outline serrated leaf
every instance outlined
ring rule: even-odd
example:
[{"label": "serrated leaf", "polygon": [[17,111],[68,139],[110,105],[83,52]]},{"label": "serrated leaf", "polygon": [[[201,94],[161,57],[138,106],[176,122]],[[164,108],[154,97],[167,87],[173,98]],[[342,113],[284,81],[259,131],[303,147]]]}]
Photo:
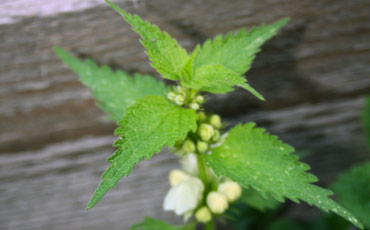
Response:
[{"label": "serrated leaf", "polygon": [[255,56],[264,42],[276,34],[278,30],[286,24],[290,20],[287,18],[283,18],[276,22],[269,25],[263,25],[253,28],[248,31],[242,29],[235,34],[231,32],[224,36],[220,35],[211,40],[207,40],[203,45],[195,59],[194,64],[194,68],[196,69],[204,65],[213,64],[219,64],[224,66],[237,74],[242,75],[248,71]]},{"label": "serrated leaf", "polygon": [[132,169],[142,158],[149,159],[156,153],[160,152],[162,148],[167,145],[170,147],[174,145],[177,140],[184,139],[190,130],[195,132],[197,127],[197,115],[194,110],[182,108],[176,105],[172,104],[163,97],[159,96],[148,96],[139,100],[132,106],[127,108],[126,114],[122,118],[119,123],[119,127],[114,133],[122,137],[116,141],[115,145],[118,149],[107,161],[113,164],[107,168],[102,177],[102,181],[86,208],[90,208],[98,203],[109,189],[115,186],[124,175],[128,176]]},{"label": "serrated leaf", "polygon": [[106,0],[109,5],[120,14],[121,14],[126,21],[128,23],[132,26],[133,30],[141,36],[141,42],[144,47],[153,67],[165,78],[172,80],[177,80],[180,78],[179,74],[186,63],[188,61],[189,57],[185,49],[184,49],[178,44],[176,40],[171,37],[167,32],[162,32],[159,27],[141,19],[138,15],[132,15],[124,11],[114,4]]},{"label": "serrated leaf", "polygon": [[255,128],[255,123],[248,123],[244,125],[238,125],[230,131],[223,144],[212,150],[212,154],[203,156],[207,164],[214,170],[216,174],[225,176],[247,188],[251,186],[262,194],[270,195],[279,201],[283,202],[285,198],[298,202],[302,200],[325,211],[331,211],[343,217],[358,227],[362,228],[361,224],[352,214],[328,197],[333,194],[330,190],[324,189],[310,183],[316,182],[317,178],[311,174],[306,172],[309,168],[308,165],[298,161],[298,157],[291,154],[295,151],[292,147],[282,142],[275,136],[265,133],[265,129]]},{"label": "serrated leaf", "polygon": [[193,225],[179,226],[174,226],[170,224],[160,220],[148,217],[145,217],[143,221],[135,224],[130,227],[131,230],[194,230],[195,228],[196,227],[192,224]]},{"label": "serrated leaf", "polygon": [[366,227],[370,228],[370,162],[357,166],[346,172],[341,174],[337,180],[331,187],[337,196],[338,202],[354,214]]},{"label": "serrated leaf", "polygon": [[249,91],[261,100],[265,100],[261,95],[246,83],[246,79],[238,74],[232,71],[221,65],[217,64],[208,64],[210,65],[205,65],[197,69],[196,70],[191,80],[189,81],[183,81],[182,84],[183,86],[202,91],[213,93],[226,93],[232,91],[234,86],[239,86]]},{"label": "serrated leaf", "polygon": [[263,212],[269,209],[273,209],[277,207],[279,203],[278,201],[269,195],[262,196],[259,192],[252,188],[247,188],[249,189],[243,189],[241,200],[249,206]]},{"label": "serrated leaf", "polygon": [[143,75],[137,74],[131,76],[120,70],[115,72],[106,66],[99,66],[93,61],[88,59],[84,62],[76,58],[66,51],[59,47],[55,47],[54,50],[58,55],[73,71],[79,75],[82,83],[90,89],[94,97],[99,101],[98,105],[107,113],[111,114],[111,118],[117,122],[121,119],[124,114],[127,107],[133,104],[137,100],[143,98],[147,95],[165,95],[168,90],[163,82],[159,82],[149,75]]},{"label": "serrated leaf", "polygon": [[370,149],[370,95],[369,95],[365,97],[364,104],[364,108],[362,116],[363,123],[364,125],[365,139]]}]

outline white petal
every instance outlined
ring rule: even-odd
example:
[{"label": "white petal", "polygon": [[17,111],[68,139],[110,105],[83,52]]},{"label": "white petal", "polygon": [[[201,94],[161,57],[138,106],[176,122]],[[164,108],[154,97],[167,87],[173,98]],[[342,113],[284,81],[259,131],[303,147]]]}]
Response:
[{"label": "white petal", "polygon": [[195,176],[198,175],[198,171],[197,158],[195,154],[194,153],[190,153],[184,156],[180,159],[180,163],[185,171],[190,174]]}]

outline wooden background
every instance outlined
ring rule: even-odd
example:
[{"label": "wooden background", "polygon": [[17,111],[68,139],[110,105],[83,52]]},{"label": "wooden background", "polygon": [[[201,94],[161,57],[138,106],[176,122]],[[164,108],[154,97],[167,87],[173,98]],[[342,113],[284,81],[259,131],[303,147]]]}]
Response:
[{"label": "wooden background", "polygon": [[[88,56],[100,63],[123,69],[131,73],[136,72],[156,74],[150,66],[137,37],[119,15],[100,1],[90,1],[2,0],[0,4],[0,208],[0,229],[8,230],[71,229],[126,229],[146,215],[179,223],[181,219],[162,211],[162,199],[168,189],[167,174],[170,169],[177,167],[176,158],[165,151],[151,160],[136,166],[130,177],[124,178],[115,190],[110,191],[98,206],[86,212],[84,208],[98,183],[100,175],[107,166],[104,159],[114,151],[111,145],[115,138],[112,134],[115,127],[96,106],[87,89],[80,84],[77,78],[53,53],[52,46],[57,44],[82,57]],[[364,95],[370,91],[370,2],[366,0],[323,0],[313,1],[291,0],[171,0],[117,1],[125,10],[138,14],[167,31],[190,51],[198,43],[217,34],[265,22],[269,23],[284,16],[290,16],[292,20],[281,33],[264,46],[247,77],[251,84],[267,98],[267,102],[260,102],[243,91],[237,91],[226,96],[213,96],[207,105],[209,110],[223,115],[229,123],[255,121],[300,150],[309,150],[312,154],[303,160],[312,165],[312,171],[320,177],[320,185],[326,185],[336,177],[340,171],[357,162],[369,160],[370,156],[365,147],[360,119]],[[315,216],[320,212],[303,204],[289,207],[287,214],[295,218],[304,218],[308,212]]]}]

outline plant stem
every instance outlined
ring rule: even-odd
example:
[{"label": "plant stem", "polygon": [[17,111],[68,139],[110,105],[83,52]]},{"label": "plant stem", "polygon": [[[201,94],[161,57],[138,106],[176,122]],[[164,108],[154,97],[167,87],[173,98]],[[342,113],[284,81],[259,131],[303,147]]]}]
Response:
[{"label": "plant stem", "polygon": [[205,230],[215,230],[215,228],[213,220],[212,220],[205,225]]},{"label": "plant stem", "polygon": [[202,158],[198,152],[197,156],[198,168],[199,179],[200,178],[205,186],[206,188],[208,184],[207,172],[206,171],[206,167]]}]

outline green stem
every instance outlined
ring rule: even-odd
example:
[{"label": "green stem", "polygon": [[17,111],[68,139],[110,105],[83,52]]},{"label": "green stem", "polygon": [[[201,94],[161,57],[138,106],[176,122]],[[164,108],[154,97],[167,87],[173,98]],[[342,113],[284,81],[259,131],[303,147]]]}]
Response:
[{"label": "green stem", "polygon": [[205,230],[215,230],[215,226],[213,220],[212,220],[205,225]]},{"label": "green stem", "polygon": [[197,156],[198,168],[198,173],[199,177],[202,181],[205,186],[207,187],[208,181],[207,176],[206,167],[202,158],[198,152]]}]

